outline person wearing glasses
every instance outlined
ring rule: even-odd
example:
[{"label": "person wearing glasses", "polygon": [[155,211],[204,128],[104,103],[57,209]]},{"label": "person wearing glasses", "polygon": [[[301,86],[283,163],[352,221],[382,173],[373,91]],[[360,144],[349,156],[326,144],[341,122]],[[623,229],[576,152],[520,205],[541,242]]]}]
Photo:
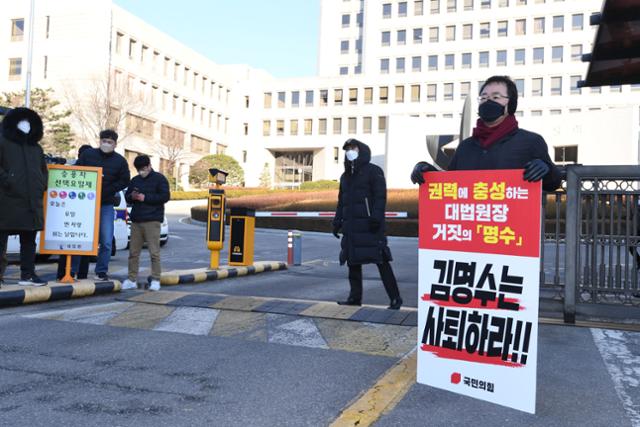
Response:
[{"label": "person wearing glasses", "polygon": [[[518,92],[515,83],[507,76],[493,76],[486,80],[480,89],[478,114],[479,118],[471,136],[460,142],[446,170],[524,169],[523,178],[529,182],[542,181],[543,191],[553,191],[561,185],[560,173],[551,160],[546,143],[540,135],[520,128],[514,114],[517,108]],[[423,172],[438,170],[434,166],[426,162],[417,162],[411,174],[411,179],[414,184],[424,184]]]}]

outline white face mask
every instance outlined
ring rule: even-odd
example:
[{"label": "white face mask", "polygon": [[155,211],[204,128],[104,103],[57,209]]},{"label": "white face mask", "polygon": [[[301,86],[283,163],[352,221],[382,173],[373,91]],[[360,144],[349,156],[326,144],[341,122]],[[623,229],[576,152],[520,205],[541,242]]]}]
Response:
[{"label": "white face mask", "polygon": [[150,169],[142,169],[144,170],[139,170],[138,173],[142,178],[146,178],[150,173]]},{"label": "white face mask", "polygon": [[347,150],[345,154],[347,159],[347,160],[352,161],[356,160],[358,157],[358,151],[354,150]]},{"label": "white face mask", "polygon": [[29,134],[31,129],[29,121],[25,120],[21,120],[23,121],[18,122],[17,127],[19,130],[25,134]]},{"label": "white face mask", "polygon": [[114,145],[107,143],[101,143],[100,146],[100,150],[106,154],[111,153],[114,151],[115,147]]}]

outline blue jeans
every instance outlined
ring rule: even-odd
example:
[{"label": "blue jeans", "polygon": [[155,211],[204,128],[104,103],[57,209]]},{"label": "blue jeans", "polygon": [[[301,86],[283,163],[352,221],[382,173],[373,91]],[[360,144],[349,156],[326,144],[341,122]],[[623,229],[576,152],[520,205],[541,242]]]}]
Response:
[{"label": "blue jeans", "polygon": [[[99,235],[99,246],[95,271],[96,274],[103,273],[107,273],[112,250],[112,246],[114,234],[114,216],[115,214],[113,205],[106,205],[101,207],[100,212]],[[72,272],[78,272],[80,265],[80,256],[74,256],[72,259]]]}]

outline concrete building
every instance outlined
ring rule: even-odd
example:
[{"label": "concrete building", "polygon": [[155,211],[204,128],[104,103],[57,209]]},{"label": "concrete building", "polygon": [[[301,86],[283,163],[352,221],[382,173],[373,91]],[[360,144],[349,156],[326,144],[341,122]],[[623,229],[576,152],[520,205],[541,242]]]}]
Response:
[{"label": "concrete building", "polygon": [[[155,166],[166,172],[172,160],[176,160],[179,179],[186,185],[189,165],[205,154],[223,152],[234,156],[244,168],[246,185],[257,186],[264,171],[268,172],[275,187],[296,187],[303,181],[338,178],[342,170],[342,143],[353,136],[372,146],[373,161],[385,167],[390,187],[409,187],[409,166],[428,155],[425,138],[431,135],[454,135],[449,150],[455,147],[465,97],[475,98],[482,81],[493,74],[508,74],[515,80],[521,96],[517,114],[522,125],[546,137],[552,158],[559,162],[638,164],[638,106],[640,102],[640,85],[583,89],[576,86],[587,70],[580,56],[590,51],[595,29],[589,26],[589,16],[600,9],[602,0],[433,0],[429,1],[365,0],[321,0],[318,76],[279,80],[262,71],[245,66],[218,65],[108,1],[61,0],[50,2],[36,0],[33,87],[53,87],[68,102],[69,98],[90,101],[97,82],[106,82],[114,93],[111,102],[120,119],[119,130],[126,137],[118,148],[131,160],[140,151],[153,156]],[[28,0],[18,0],[2,7],[0,47],[0,77],[0,91],[19,90],[24,86]],[[595,123],[618,118],[614,136],[621,151],[605,158],[597,152],[602,143],[590,130]],[[77,117],[73,125],[79,135],[92,137],[85,127]],[[578,138],[575,129],[585,129]]]}]

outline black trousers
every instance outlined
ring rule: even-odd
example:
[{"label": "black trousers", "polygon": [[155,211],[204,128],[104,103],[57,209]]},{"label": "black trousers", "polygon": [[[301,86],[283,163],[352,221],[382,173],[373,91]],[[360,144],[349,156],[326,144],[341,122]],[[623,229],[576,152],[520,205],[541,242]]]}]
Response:
[{"label": "black trousers", "polygon": [[[79,270],[77,273],[77,278],[80,279],[85,279],[88,277],[88,273],[90,257],[88,256],[80,256],[80,263]],[[57,278],[60,279],[64,277],[65,273],[67,255],[60,255],[58,260],[57,273]],[[72,275],[76,273],[72,271]]]},{"label": "black trousers", "polygon": [[[376,264],[380,274],[381,279],[390,300],[396,299],[400,297],[398,286],[393,271],[389,262],[384,262],[380,264]],[[362,265],[349,265],[349,276],[348,274],[350,285],[350,298],[358,301],[362,301],[363,286]]]},{"label": "black trousers", "polygon": [[19,231],[17,232],[0,232],[0,277],[3,277],[7,264],[7,257],[6,255],[9,235],[18,234],[20,241],[20,262],[21,278],[26,278],[31,276],[35,271],[35,261],[36,243],[35,243],[37,231]]}]

